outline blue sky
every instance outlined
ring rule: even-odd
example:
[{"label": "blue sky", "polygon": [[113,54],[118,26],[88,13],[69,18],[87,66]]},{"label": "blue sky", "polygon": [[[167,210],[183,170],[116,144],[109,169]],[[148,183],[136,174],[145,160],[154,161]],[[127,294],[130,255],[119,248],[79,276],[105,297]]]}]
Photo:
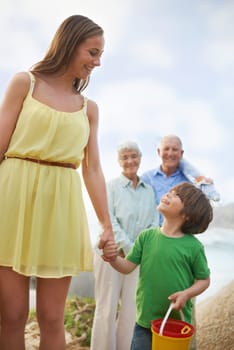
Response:
[{"label": "blue sky", "polygon": [[234,1],[202,0],[111,0],[88,0],[60,1],[2,0],[0,18],[0,97],[2,97],[9,80],[17,71],[26,70],[34,63],[42,58],[59,24],[68,16],[75,14],[82,14],[91,18],[104,28],[106,44],[101,67],[94,71],[90,84],[85,94],[98,103],[100,112],[99,141],[102,165],[107,180],[118,175],[120,171],[116,156],[116,145],[124,139],[133,139],[139,142],[143,155],[140,173],[159,164],[155,150],[159,139],[162,135],[174,133],[181,137],[184,145],[185,156],[206,175],[213,178],[222,198],[222,205],[234,201],[234,167],[233,162],[234,136],[234,28],[233,24],[234,12]]}]

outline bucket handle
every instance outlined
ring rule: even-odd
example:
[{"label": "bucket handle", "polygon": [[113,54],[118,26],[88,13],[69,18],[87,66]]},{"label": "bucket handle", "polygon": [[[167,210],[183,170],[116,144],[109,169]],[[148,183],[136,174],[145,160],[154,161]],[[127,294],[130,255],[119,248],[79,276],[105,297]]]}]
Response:
[{"label": "bucket handle", "polygon": [[[159,335],[163,335],[164,328],[170,314],[173,308],[173,303],[171,303],[162,322],[161,327],[160,325]],[[181,320],[184,321],[184,316],[182,310],[179,310],[180,314]]]}]

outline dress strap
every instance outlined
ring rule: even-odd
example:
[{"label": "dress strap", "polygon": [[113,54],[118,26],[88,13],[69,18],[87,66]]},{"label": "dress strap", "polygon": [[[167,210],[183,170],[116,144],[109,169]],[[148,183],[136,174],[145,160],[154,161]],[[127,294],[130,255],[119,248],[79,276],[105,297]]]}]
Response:
[{"label": "dress strap", "polygon": [[[88,119],[87,112],[87,108],[88,98],[86,97],[84,97],[83,107],[83,111],[84,111]],[[88,167],[88,149],[86,146],[84,153],[85,162],[87,167]]]},{"label": "dress strap", "polygon": [[86,97],[84,97],[83,108],[84,111],[87,115],[87,106],[88,98]]},{"label": "dress strap", "polygon": [[32,96],[34,88],[35,82],[35,78],[33,74],[31,73],[33,72],[28,71],[28,73],[30,77],[30,90],[29,91]]}]

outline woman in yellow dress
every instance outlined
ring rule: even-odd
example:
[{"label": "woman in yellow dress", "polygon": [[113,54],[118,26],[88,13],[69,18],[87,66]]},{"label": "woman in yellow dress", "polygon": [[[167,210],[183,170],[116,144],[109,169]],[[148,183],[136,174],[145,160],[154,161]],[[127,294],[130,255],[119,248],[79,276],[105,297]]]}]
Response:
[{"label": "woman in yellow dress", "polygon": [[81,181],[77,169],[81,163],[83,179],[102,228],[100,243],[100,249],[108,239],[114,239],[108,212],[105,183],[100,163],[97,139],[98,109],[96,103],[84,97],[82,93],[88,83],[90,74],[94,68],[100,66],[104,46],[103,29],[88,18],[78,14],[67,18],[59,27],[44,58],[32,67],[29,72],[19,72],[12,78],[0,108],[0,297],[1,330],[0,335],[0,350],[25,350],[24,332],[29,310],[29,290],[30,276],[36,276],[36,308],[41,337],[40,342],[40,350],[65,350],[64,323],[64,306],[71,278],[81,271],[90,271],[92,267],[92,252],[85,209],[82,196]]}]

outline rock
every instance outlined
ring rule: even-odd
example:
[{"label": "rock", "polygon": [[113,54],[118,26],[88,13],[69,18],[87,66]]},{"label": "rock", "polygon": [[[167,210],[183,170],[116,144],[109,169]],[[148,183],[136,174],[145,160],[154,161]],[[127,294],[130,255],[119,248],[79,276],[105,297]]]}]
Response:
[{"label": "rock", "polygon": [[234,280],[233,280],[216,294],[208,299],[199,303],[196,307],[196,322],[197,348],[200,350],[234,350]]}]

